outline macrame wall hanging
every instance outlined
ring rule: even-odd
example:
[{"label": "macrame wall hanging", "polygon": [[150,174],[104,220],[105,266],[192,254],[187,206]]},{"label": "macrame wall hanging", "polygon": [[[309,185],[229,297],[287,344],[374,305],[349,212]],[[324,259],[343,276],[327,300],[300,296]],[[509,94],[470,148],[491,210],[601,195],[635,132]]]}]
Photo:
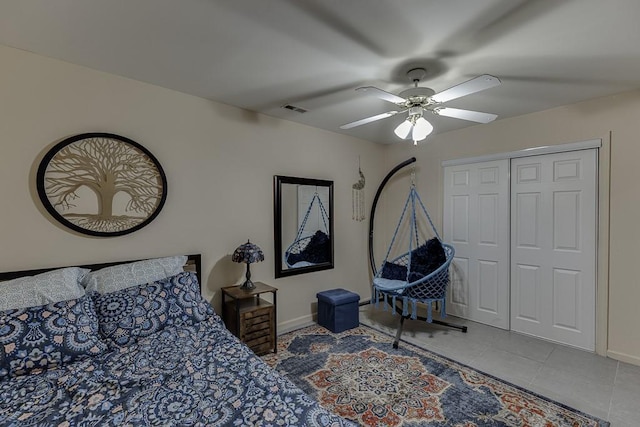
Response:
[{"label": "macrame wall hanging", "polygon": [[359,180],[352,185],[352,219],[360,222],[365,219],[365,205],[364,196],[365,178],[361,170],[360,165],[360,158],[358,158],[358,166]]}]

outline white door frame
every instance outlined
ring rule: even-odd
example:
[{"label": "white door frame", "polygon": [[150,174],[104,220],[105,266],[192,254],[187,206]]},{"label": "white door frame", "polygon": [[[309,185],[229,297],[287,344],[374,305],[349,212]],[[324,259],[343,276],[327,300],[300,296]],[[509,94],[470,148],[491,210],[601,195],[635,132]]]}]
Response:
[{"label": "white door frame", "polygon": [[[596,280],[596,354],[618,358],[619,356],[608,353],[607,345],[608,333],[608,304],[609,282],[609,231],[610,179],[611,143],[611,131],[605,137],[601,138],[569,143],[534,147],[520,150],[473,157],[445,160],[441,162],[444,175],[444,167],[449,166],[503,159],[523,157],[539,154],[548,154],[594,148],[598,148],[598,175],[597,180],[598,186],[597,253]],[[441,191],[441,206],[444,206],[444,195]]]},{"label": "white door frame", "polygon": [[603,139],[593,139],[584,141],[555,145],[535,147],[516,151],[498,153],[474,157],[446,160],[441,162],[442,167],[466,164],[471,163],[476,163],[495,160],[509,159],[532,156],[536,155],[549,154],[603,147]]}]

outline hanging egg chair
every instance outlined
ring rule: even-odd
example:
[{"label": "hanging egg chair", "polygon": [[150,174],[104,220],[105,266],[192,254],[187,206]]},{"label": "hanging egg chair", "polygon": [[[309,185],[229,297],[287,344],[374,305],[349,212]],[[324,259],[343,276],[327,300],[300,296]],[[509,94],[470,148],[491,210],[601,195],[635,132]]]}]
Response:
[{"label": "hanging egg chair", "polygon": [[[446,296],[447,287],[450,281],[449,269],[455,254],[454,248],[450,245],[443,243],[424,204],[412,182],[404,207],[384,259],[379,269],[375,270],[372,252],[373,229],[370,223],[370,259],[374,272],[372,302],[378,307],[381,303],[384,309],[391,308],[393,314],[398,313],[402,316],[393,346],[397,348],[405,318],[418,319],[459,329],[463,332],[467,332],[467,327],[433,319],[432,308],[434,304],[439,308],[441,318],[445,318]],[[412,161],[408,161],[400,165],[384,180],[376,196],[376,200],[390,175],[406,164]],[[418,304],[425,304],[427,317],[418,316]],[[431,238],[426,238],[427,232],[426,228],[430,228]],[[401,241],[405,241],[407,246],[399,247]]]}]

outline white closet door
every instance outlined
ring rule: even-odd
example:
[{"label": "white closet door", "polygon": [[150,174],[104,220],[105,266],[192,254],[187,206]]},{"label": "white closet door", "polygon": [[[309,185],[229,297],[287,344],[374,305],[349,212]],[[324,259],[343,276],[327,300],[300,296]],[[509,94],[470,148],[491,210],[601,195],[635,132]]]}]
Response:
[{"label": "white closet door", "polygon": [[596,217],[597,198],[596,189],[597,165],[596,161],[597,149],[512,159],[511,165],[511,329],[520,332],[590,350],[595,349]]},{"label": "white closet door", "polygon": [[447,312],[454,315],[505,329],[509,327],[509,159],[495,161],[445,167],[444,216],[444,240],[455,248],[456,254],[452,264],[451,283],[448,289],[447,304]]}]

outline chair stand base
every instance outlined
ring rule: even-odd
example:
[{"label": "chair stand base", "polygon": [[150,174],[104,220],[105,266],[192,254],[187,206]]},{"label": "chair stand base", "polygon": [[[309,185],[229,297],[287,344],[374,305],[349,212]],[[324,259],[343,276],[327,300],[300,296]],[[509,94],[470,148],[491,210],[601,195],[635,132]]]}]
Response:
[{"label": "chair stand base", "polygon": [[[402,316],[402,309],[396,305],[395,308],[396,312],[401,315],[400,323],[397,330],[395,338],[393,344],[393,348],[397,350],[400,339],[405,319],[417,320],[421,320],[426,322],[427,319],[425,317],[417,316],[416,319],[413,319],[409,316]],[[461,325],[456,324],[435,319],[432,319],[432,323],[460,330],[461,332],[466,333],[467,331],[467,326]]]}]

